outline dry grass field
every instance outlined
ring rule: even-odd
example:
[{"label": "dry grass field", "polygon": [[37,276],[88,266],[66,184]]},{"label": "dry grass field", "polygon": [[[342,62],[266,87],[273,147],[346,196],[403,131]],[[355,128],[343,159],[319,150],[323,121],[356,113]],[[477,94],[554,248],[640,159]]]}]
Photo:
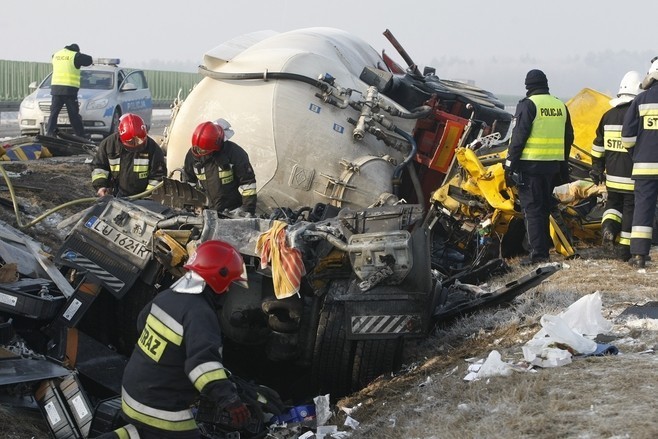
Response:
[{"label": "dry grass field", "polygon": [[[351,437],[366,438],[451,439],[474,438],[654,438],[658,436],[658,420],[654,419],[658,382],[655,377],[658,360],[654,353],[657,343],[657,320],[618,316],[628,307],[658,300],[658,265],[650,265],[644,273],[633,270],[624,263],[603,259],[593,259],[597,252],[590,252],[589,258],[565,261],[564,268],[533,290],[522,295],[507,307],[484,311],[462,319],[448,327],[437,330],[431,338],[420,342],[408,352],[409,371],[394,377],[383,377],[362,391],[340,401],[339,406],[357,409],[350,413],[361,424]],[[599,290],[603,301],[602,314],[615,325],[604,341],[617,347],[621,353],[614,356],[574,358],[572,363],[561,367],[541,369],[469,382],[464,381],[470,358],[485,358],[494,349],[500,352],[504,362],[519,363],[525,361],[520,347],[540,330],[539,318],[545,314],[558,314],[581,297]],[[514,278],[525,271],[519,267],[506,277]],[[338,411],[336,423],[346,415]],[[500,278],[491,283],[503,283],[508,279]]]}]

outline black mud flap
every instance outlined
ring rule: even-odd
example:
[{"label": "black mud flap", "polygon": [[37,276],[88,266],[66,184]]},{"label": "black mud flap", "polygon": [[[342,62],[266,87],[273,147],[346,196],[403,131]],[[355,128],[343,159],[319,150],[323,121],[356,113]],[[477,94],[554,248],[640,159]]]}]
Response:
[{"label": "black mud flap", "polygon": [[475,297],[464,293],[464,291],[456,288],[452,289],[448,289],[448,297],[444,305],[435,310],[433,316],[434,321],[438,324],[444,324],[459,316],[469,314],[486,308],[500,305],[509,302],[526,291],[538,285],[547,278],[561,269],[561,265],[556,264],[537,267],[533,272],[507,284],[493,292]]}]

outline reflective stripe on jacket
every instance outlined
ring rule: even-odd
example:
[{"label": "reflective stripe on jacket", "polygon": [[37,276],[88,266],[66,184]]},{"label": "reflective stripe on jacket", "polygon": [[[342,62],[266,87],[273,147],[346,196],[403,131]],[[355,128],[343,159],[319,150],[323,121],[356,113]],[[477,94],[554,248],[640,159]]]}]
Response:
[{"label": "reflective stripe on jacket", "polygon": [[606,186],[608,190],[619,192],[632,192],[635,184],[631,178],[633,166],[632,160],[628,150],[622,145],[622,127],[624,116],[630,105],[629,102],[610,109],[602,116],[596,131],[596,135],[592,147],[592,165],[595,170],[606,173]]},{"label": "reflective stripe on jacket", "polygon": [[138,194],[155,187],[163,178],[166,174],[166,162],[161,147],[152,139],[147,136],[147,143],[141,151],[135,152],[126,150],[120,141],[118,133],[114,133],[101,142],[92,161],[92,172],[91,176],[93,188],[98,189],[102,187],[113,188],[117,196],[129,196]]},{"label": "reflective stripe on jacket", "polygon": [[138,323],[141,333],[123,375],[122,410],[126,416],[136,423],[167,431],[187,431],[197,429],[190,407],[199,393],[220,384],[225,383],[228,377],[222,363],[222,341],[219,323],[207,291],[200,293],[181,293],[168,289],[158,294],[140,313]]},{"label": "reflective stripe on jacket", "polygon": [[222,150],[196,159],[189,150],[184,160],[184,172],[188,182],[193,183],[199,182],[201,187],[207,195],[210,207],[220,212],[226,209],[230,210],[241,207],[248,213],[255,213],[257,200],[256,185],[256,178],[247,153],[238,145],[229,141],[225,141]]},{"label": "reflective stripe on jacket", "polygon": [[75,62],[74,62],[77,52],[66,49],[62,49],[54,54],[52,58],[53,72],[51,82],[52,85],[58,85],[69,86],[79,88],[80,86],[80,70],[75,67]]},{"label": "reflective stripe on jacket", "polygon": [[533,122],[532,129],[521,154],[520,160],[551,161],[562,161],[565,159],[564,150],[565,124],[567,119],[566,106],[558,99],[550,95],[544,94],[539,95],[535,95],[528,97],[535,105],[537,109],[537,113]]},{"label": "reflective stripe on jacket", "polygon": [[622,145],[628,149],[632,149],[631,153],[633,164],[632,178],[637,179],[658,179],[658,82],[654,82],[648,89],[638,95],[631,103],[624,117],[622,132]]}]

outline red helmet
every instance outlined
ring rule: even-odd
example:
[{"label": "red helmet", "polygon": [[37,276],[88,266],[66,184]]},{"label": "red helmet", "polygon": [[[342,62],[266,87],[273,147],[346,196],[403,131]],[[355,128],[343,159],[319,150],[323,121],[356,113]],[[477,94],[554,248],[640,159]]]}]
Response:
[{"label": "red helmet", "polygon": [[191,255],[184,267],[186,269],[193,271],[202,277],[210,288],[217,294],[222,294],[228,289],[231,283],[236,282],[246,287],[247,275],[245,266],[242,257],[234,247],[222,241],[216,240],[212,240],[204,242],[198,246],[195,253]]},{"label": "red helmet", "polygon": [[145,143],[147,138],[147,131],[146,126],[142,118],[136,114],[126,113],[120,119],[118,129],[121,142],[128,151],[136,151],[141,149]]},{"label": "red helmet", "polygon": [[192,136],[192,153],[195,157],[199,157],[207,155],[215,151],[220,151],[223,145],[224,139],[224,131],[222,127],[211,122],[203,122],[197,126]]}]

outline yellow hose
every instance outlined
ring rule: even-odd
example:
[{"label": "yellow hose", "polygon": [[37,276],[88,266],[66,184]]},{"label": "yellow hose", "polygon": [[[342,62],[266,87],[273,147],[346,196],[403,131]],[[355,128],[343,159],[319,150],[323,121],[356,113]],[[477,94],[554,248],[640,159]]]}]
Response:
[{"label": "yellow hose", "polygon": [[[23,224],[20,212],[16,198],[13,186],[7,173],[2,164],[0,164],[0,172],[3,176],[7,185],[11,198],[18,227],[22,230],[33,226],[47,217],[64,208],[79,204],[96,202],[100,199],[96,197],[81,198],[80,199],[69,201],[47,211],[28,223]],[[162,186],[164,182],[160,182],[151,189],[135,195],[126,198],[130,201],[142,198],[148,195],[156,189]]]}]

